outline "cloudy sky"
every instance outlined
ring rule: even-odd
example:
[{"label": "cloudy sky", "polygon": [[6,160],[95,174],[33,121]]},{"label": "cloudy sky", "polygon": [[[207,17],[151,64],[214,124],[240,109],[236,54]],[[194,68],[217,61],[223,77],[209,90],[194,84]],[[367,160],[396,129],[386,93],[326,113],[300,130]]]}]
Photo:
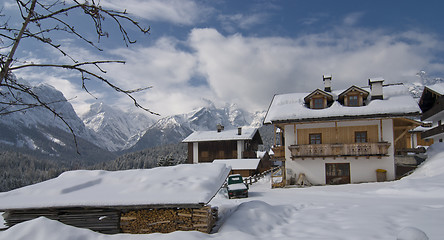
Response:
[{"label": "cloudy sky", "polygon": [[[332,88],[344,89],[351,85],[366,86],[368,78],[383,77],[386,83],[411,82],[418,81],[417,73],[422,70],[432,77],[444,77],[444,18],[442,1],[412,1],[408,0],[378,1],[333,1],[325,0],[307,1],[291,0],[285,1],[187,0],[101,0],[102,7],[121,10],[125,9],[144,26],[151,27],[150,35],[144,35],[128,24],[129,35],[138,42],[126,47],[111,21],[106,18],[107,27],[111,27],[109,39],[101,39],[99,45],[105,50],[101,52],[68,35],[60,35],[52,37],[68,52],[78,60],[123,60],[127,63],[103,66],[110,81],[125,89],[153,86],[136,97],[142,105],[164,116],[186,112],[204,105],[210,100],[219,106],[232,102],[250,111],[266,110],[274,94],[293,92],[307,92],[323,87],[322,76],[327,73],[333,75]],[[27,69],[15,74],[33,83],[46,82],[61,90],[79,113],[86,111],[91,103],[99,101],[127,110],[133,108],[128,98],[93,80],[86,83],[93,97],[82,90],[80,78],[77,74],[62,71]],[[17,52],[21,58],[39,62],[67,61],[60,53],[31,41],[24,41]],[[72,14],[69,19],[91,40],[96,41],[86,19]],[[4,13],[11,15],[18,13],[13,0],[7,0],[4,4]]]}]

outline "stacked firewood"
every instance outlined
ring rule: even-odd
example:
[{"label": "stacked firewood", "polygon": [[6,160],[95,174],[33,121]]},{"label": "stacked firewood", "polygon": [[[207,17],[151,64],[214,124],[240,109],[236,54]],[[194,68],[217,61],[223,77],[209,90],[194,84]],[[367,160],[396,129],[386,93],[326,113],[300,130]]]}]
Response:
[{"label": "stacked firewood", "polygon": [[214,225],[217,217],[217,209],[209,206],[205,206],[197,209],[189,208],[171,208],[149,209],[133,210],[125,212],[122,212],[120,219],[120,227],[122,232],[127,233],[138,233],[140,234],[157,232],[162,233],[167,233],[175,231],[190,231],[195,230],[207,233],[209,233]]}]

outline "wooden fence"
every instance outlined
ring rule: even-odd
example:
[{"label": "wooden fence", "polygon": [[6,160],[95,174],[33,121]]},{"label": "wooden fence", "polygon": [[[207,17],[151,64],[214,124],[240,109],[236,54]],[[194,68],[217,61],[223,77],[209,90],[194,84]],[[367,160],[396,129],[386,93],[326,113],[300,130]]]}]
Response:
[{"label": "wooden fence", "polygon": [[242,180],[248,185],[252,185],[254,183],[258,182],[259,179],[263,178],[268,174],[278,169],[279,169],[279,167],[275,167],[275,168],[270,169],[258,174],[245,178]]}]

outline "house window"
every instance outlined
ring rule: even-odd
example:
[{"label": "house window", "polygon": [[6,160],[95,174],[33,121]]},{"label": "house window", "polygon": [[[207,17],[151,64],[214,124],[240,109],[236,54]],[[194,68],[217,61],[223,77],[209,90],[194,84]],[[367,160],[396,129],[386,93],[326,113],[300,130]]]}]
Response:
[{"label": "house window", "polygon": [[224,159],[225,159],[225,151],[223,150],[219,150],[217,156],[217,158]]},{"label": "house window", "polygon": [[206,158],[210,157],[209,156],[209,152],[207,151],[202,151],[201,153],[201,157]]},{"label": "house window", "polygon": [[317,133],[313,134],[309,134],[309,140],[310,144],[321,144],[322,142],[322,137],[321,133]]},{"label": "house window", "polygon": [[322,98],[313,98],[313,108],[316,109],[323,109],[324,107],[324,99]]},{"label": "house window", "polygon": [[363,131],[359,132],[355,132],[355,142],[358,143],[363,143],[367,142],[367,133],[366,131]]},{"label": "house window", "polygon": [[325,165],[326,179],[326,184],[346,184],[350,183],[351,178],[350,177],[350,164],[348,163],[326,163]]},{"label": "house window", "polygon": [[348,106],[352,106],[354,107],[359,106],[359,102],[358,97],[357,95],[350,95],[352,96],[348,96]]}]

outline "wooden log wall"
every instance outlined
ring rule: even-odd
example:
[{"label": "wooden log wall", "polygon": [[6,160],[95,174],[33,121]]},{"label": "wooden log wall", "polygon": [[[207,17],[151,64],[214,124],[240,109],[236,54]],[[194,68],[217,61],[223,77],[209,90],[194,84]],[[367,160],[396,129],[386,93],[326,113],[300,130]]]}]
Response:
[{"label": "wooden log wall", "polygon": [[123,233],[142,234],[159,232],[160,233],[168,233],[176,231],[191,231],[196,230],[209,234],[217,219],[217,209],[209,206],[205,206],[199,209],[185,208],[172,208],[150,209],[133,210],[125,212],[122,212],[120,219],[120,227]]},{"label": "wooden log wall", "polygon": [[119,226],[120,210],[114,209],[90,208],[78,208],[56,209],[46,208],[44,209],[16,210],[6,211],[3,216],[8,227],[10,227],[19,223],[34,219],[40,217],[45,217],[53,220],[57,220],[65,224],[77,227],[90,229],[98,232],[110,234],[119,233],[120,231]]}]

